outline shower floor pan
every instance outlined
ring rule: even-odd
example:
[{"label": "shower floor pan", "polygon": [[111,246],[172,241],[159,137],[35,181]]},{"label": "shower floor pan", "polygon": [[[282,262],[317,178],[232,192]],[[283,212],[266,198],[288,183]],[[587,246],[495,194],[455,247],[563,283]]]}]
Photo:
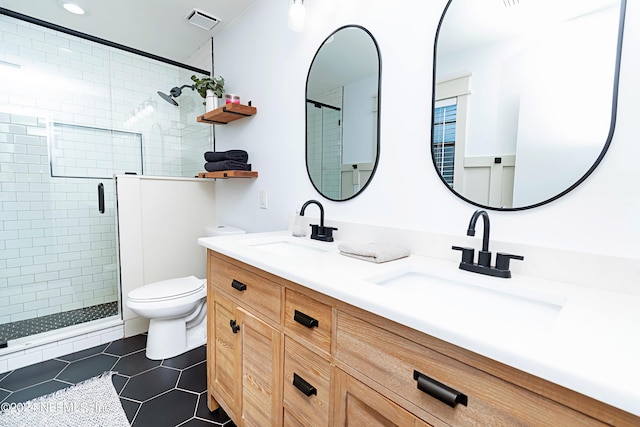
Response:
[{"label": "shower floor pan", "polygon": [[37,334],[108,317],[118,314],[118,303],[116,301],[83,308],[44,316],[40,317],[2,324],[0,326],[0,348],[5,347],[8,341]]}]

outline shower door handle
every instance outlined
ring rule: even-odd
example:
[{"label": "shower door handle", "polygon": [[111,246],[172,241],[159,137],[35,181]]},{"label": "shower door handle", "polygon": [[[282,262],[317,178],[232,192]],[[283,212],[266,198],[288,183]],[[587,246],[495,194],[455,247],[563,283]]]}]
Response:
[{"label": "shower door handle", "polygon": [[98,209],[101,214],[104,214],[105,212],[104,190],[104,186],[103,183],[99,183],[98,186]]}]

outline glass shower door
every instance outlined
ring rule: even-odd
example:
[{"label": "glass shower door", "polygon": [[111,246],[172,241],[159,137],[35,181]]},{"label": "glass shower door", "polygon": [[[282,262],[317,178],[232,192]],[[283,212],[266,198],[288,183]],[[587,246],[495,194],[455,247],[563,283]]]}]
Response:
[{"label": "glass shower door", "polygon": [[0,258],[0,344],[15,339],[120,314],[116,256],[115,195],[114,183],[111,178],[114,153],[120,151],[122,160],[138,159],[126,167],[141,173],[141,141],[135,142],[136,134],[127,135],[126,148],[119,146],[123,137],[108,130],[52,123],[42,118],[0,112],[2,166],[0,172],[1,229]]}]

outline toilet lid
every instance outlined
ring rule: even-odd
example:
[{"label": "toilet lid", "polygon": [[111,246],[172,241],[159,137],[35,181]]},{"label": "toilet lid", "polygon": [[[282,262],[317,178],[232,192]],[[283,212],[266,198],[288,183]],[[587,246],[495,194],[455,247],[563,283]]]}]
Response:
[{"label": "toilet lid", "polygon": [[180,298],[200,292],[205,286],[206,280],[199,279],[194,276],[185,277],[167,280],[148,284],[133,290],[128,294],[128,298],[132,300],[147,301],[157,301]]}]

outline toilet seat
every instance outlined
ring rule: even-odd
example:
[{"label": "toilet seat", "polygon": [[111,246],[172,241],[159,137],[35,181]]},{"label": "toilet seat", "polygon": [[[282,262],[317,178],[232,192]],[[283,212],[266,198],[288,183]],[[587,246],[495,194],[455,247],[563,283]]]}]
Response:
[{"label": "toilet seat", "polygon": [[200,295],[205,288],[206,280],[199,279],[194,276],[189,276],[157,282],[142,286],[131,291],[128,295],[129,300],[133,302],[156,302],[180,299],[196,295],[200,298],[203,297]]}]

